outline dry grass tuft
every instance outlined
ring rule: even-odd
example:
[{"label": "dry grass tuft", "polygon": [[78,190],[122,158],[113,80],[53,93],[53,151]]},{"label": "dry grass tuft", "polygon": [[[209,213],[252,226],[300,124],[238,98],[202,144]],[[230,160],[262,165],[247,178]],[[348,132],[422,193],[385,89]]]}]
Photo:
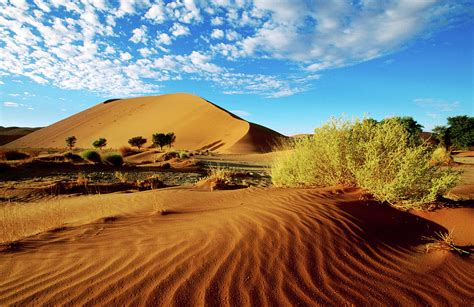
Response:
[{"label": "dry grass tuft", "polygon": [[12,242],[21,238],[39,233],[44,231],[62,226],[65,222],[66,208],[62,205],[60,201],[50,201],[39,206],[35,205],[12,203],[3,204],[0,208],[0,242]]},{"label": "dry grass tuft", "polygon": [[472,246],[459,246],[454,243],[454,230],[446,232],[435,232],[436,237],[424,237],[424,239],[434,242],[426,244],[426,253],[434,250],[445,250],[454,252],[462,256],[470,256],[472,252]]},{"label": "dry grass tuft", "polygon": [[197,185],[203,185],[208,184],[211,191],[218,190],[224,190],[232,185],[232,181],[234,173],[232,170],[218,166],[210,166],[208,172],[208,176],[205,177],[198,182]]}]

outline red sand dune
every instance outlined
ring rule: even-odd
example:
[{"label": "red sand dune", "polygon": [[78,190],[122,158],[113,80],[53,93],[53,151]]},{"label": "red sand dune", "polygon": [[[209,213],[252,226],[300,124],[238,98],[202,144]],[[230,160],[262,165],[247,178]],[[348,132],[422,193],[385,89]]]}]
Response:
[{"label": "red sand dune", "polygon": [[101,137],[106,138],[108,148],[118,148],[127,144],[130,138],[136,136],[142,136],[148,139],[147,146],[151,144],[151,137],[153,133],[162,132],[174,132],[177,137],[175,148],[192,150],[205,149],[223,152],[236,153],[268,152],[282,135],[272,130],[246,121],[223,109],[199,97],[188,94],[169,94],[167,95],[143,97],[118,100],[100,104],[12,142],[5,146],[21,148],[60,148],[65,147],[65,138],[74,135],[77,139],[76,147],[85,148],[90,148],[93,141]]},{"label": "red sand dune", "polygon": [[[427,219],[386,206],[361,200],[360,191],[337,189],[249,189],[232,191],[204,192],[180,188],[129,194],[113,194],[62,200],[74,211],[80,202],[84,212],[99,202],[116,206],[121,212],[117,218],[40,234],[21,241],[16,250],[0,252],[0,304],[91,305],[232,306],[333,305],[355,304],[368,306],[381,305],[433,305],[471,306],[474,301],[474,259],[458,256],[446,251],[425,252],[422,238],[445,228]],[[470,223],[457,223],[456,219],[472,219],[474,209],[450,209],[450,224],[469,228]],[[472,228],[460,233],[463,241],[474,241]],[[152,204],[166,209],[168,214],[162,215]],[[442,218],[443,212],[434,218]]]}]

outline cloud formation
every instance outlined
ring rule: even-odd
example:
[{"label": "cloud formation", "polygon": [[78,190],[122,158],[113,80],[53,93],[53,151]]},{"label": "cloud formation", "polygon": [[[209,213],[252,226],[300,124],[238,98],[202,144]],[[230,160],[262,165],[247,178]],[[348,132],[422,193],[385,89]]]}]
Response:
[{"label": "cloud formation", "polygon": [[[0,1],[0,75],[25,76],[41,84],[51,84],[60,88],[84,90],[115,96],[128,96],[157,92],[169,81],[186,79],[208,81],[228,94],[257,94],[271,98],[288,96],[310,89],[313,81],[320,77],[320,71],[346,66],[383,56],[404,47],[416,38],[426,36],[438,27],[463,18],[467,3],[451,1],[437,2],[430,0],[370,1],[342,1],[266,0],[206,1],[182,0],[159,2],[144,0],[120,0],[115,5],[106,0],[35,0],[31,1]],[[279,67],[278,74],[271,70],[254,73],[255,67],[265,60],[275,61]]]}]

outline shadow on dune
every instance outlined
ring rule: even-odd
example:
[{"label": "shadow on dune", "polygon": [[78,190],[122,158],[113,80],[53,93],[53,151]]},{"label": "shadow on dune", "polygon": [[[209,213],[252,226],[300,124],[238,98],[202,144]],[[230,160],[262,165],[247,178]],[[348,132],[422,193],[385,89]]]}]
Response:
[{"label": "shadow on dune", "polygon": [[347,218],[357,225],[361,232],[361,236],[363,237],[367,244],[372,245],[384,244],[393,247],[409,248],[415,246],[426,243],[425,237],[433,237],[437,231],[443,233],[448,230],[438,224],[418,216],[412,214],[372,200],[359,200],[353,201],[341,202],[337,204],[338,208],[343,211]]}]

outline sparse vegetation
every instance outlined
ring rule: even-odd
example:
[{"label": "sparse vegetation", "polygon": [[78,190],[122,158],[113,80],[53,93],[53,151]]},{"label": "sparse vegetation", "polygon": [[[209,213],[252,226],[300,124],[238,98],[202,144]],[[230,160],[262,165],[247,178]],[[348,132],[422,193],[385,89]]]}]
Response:
[{"label": "sparse vegetation", "polygon": [[141,136],[136,136],[138,137],[134,137],[128,140],[128,143],[132,146],[134,146],[138,148],[139,150],[147,141],[147,139],[146,139]]},{"label": "sparse vegetation", "polygon": [[81,156],[86,160],[90,162],[97,163],[101,163],[102,161],[100,154],[96,151],[92,150],[88,150],[83,152],[82,152]]},{"label": "sparse vegetation", "polygon": [[92,144],[94,148],[98,148],[101,149],[107,145],[107,140],[104,138],[99,138],[99,139],[93,142]]},{"label": "sparse vegetation", "polygon": [[71,149],[74,147],[77,141],[77,138],[74,136],[70,136],[65,139],[65,140],[67,147],[69,147]]},{"label": "sparse vegetation", "polygon": [[217,166],[210,166],[208,171],[208,175],[199,181],[198,184],[202,184],[206,183],[210,184],[211,191],[216,190],[220,190],[224,189],[232,184],[232,178],[233,172],[229,169]]},{"label": "sparse vegetation", "polygon": [[454,252],[462,256],[471,256],[473,246],[462,246],[454,244],[454,230],[446,232],[436,232],[436,237],[425,237],[424,239],[434,242],[426,244],[426,252],[429,252],[433,250],[445,250]]},{"label": "sparse vegetation", "polygon": [[107,164],[115,166],[121,166],[123,163],[123,158],[121,154],[117,153],[109,153],[104,156],[103,161]]},{"label": "sparse vegetation", "polygon": [[178,152],[179,158],[180,159],[187,159],[191,156],[190,155],[188,152],[184,151],[180,151]]},{"label": "sparse vegetation", "polygon": [[327,186],[341,184],[358,186],[366,190],[379,200],[409,208],[434,201],[455,185],[459,178],[459,173],[450,169],[443,170],[436,166],[429,163],[431,156],[430,148],[423,144],[417,145],[411,141],[409,132],[399,120],[386,120],[380,123],[367,120],[359,120],[351,121],[343,119],[332,119],[320,128],[315,128],[315,135],[294,139],[290,145],[291,150],[284,151],[274,162],[271,169],[272,179],[276,186]]},{"label": "sparse vegetation", "polygon": [[3,160],[11,161],[16,160],[24,160],[30,158],[30,155],[26,153],[16,150],[0,150],[0,159]]},{"label": "sparse vegetation", "polygon": [[128,175],[128,174],[123,172],[115,171],[114,173],[114,177],[121,183],[125,183],[129,180]]}]

